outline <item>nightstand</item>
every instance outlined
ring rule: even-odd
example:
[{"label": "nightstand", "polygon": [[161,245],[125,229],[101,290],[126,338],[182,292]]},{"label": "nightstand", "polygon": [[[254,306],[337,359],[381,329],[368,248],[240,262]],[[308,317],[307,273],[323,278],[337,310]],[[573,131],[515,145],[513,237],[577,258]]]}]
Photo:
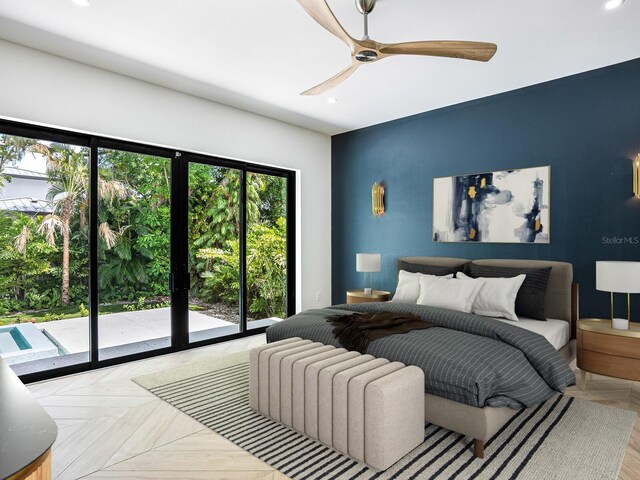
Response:
[{"label": "nightstand", "polygon": [[385,291],[375,290],[370,294],[365,294],[362,288],[355,290],[347,290],[347,304],[363,303],[374,302],[384,302],[389,301],[390,297],[390,292]]},{"label": "nightstand", "polygon": [[629,330],[619,330],[611,328],[611,319],[600,319],[586,318],[578,320],[577,327],[577,342],[578,346],[577,359],[577,365],[580,370],[580,386],[584,391],[586,382],[586,371],[612,377],[640,381],[640,325],[631,321]]}]

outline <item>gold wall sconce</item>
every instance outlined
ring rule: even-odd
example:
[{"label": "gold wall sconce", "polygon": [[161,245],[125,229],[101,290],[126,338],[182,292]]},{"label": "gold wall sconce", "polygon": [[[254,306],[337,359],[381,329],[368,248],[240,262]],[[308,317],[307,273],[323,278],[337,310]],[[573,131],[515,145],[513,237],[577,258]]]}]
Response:
[{"label": "gold wall sconce", "polygon": [[633,188],[634,194],[636,198],[640,199],[640,152],[634,161],[633,166]]},{"label": "gold wall sconce", "polygon": [[372,191],[372,212],[374,217],[378,217],[383,215],[385,211],[384,202],[384,187],[376,182],[373,184]]}]

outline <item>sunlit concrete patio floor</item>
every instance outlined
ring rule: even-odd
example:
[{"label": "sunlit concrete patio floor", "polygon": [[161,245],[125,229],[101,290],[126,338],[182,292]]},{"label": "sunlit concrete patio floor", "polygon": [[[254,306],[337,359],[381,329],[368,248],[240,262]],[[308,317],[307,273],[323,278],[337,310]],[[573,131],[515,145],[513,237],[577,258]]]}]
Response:
[{"label": "sunlit concrete patio floor", "polygon": [[[99,349],[124,345],[171,336],[170,307],[155,309],[107,314],[99,316]],[[89,348],[89,317],[84,317],[39,323],[36,325],[45,331],[52,340],[70,354],[74,353],[87,352]],[[235,325],[233,323],[196,312],[189,311],[189,331],[194,332]]]}]

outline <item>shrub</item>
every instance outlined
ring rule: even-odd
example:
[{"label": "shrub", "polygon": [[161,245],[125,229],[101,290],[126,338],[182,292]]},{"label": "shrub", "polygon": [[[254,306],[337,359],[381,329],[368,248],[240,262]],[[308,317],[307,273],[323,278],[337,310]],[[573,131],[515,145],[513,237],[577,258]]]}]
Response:
[{"label": "shrub", "polygon": [[[250,227],[247,236],[247,268],[248,310],[254,317],[284,317],[286,297],[286,223],[284,218],[279,218],[273,227],[263,224],[255,224]],[[213,302],[221,301],[229,305],[237,305],[239,288],[239,240],[227,241],[226,249],[203,248],[199,250],[196,256],[199,261],[196,267],[203,281],[197,293],[203,300]]]},{"label": "shrub", "polygon": [[140,296],[137,301],[137,302],[132,304],[124,305],[123,308],[128,311],[137,311],[144,310],[152,307],[148,307],[145,303],[146,301],[146,297],[142,296]]},{"label": "shrub", "polygon": [[41,322],[45,322],[61,320],[64,318],[64,314],[48,313],[46,313],[42,318]]}]

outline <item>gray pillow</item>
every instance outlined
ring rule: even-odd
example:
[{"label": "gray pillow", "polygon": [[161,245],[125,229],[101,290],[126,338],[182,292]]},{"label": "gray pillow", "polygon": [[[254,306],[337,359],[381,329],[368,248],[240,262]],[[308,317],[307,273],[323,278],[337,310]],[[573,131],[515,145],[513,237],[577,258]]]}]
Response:
[{"label": "gray pillow", "polygon": [[545,311],[544,307],[548,282],[552,267],[536,269],[479,265],[472,263],[470,267],[470,276],[474,278],[485,277],[493,278],[500,277],[510,278],[524,273],[526,277],[517,295],[515,305],[515,311],[518,316],[526,317],[539,320],[546,321]]},{"label": "gray pillow", "polygon": [[463,271],[464,267],[464,264],[454,267],[416,264],[410,263],[399,259],[398,264],[398,270],[403,270],[412,273],[420,273],[430,275],[443,276]]}]

